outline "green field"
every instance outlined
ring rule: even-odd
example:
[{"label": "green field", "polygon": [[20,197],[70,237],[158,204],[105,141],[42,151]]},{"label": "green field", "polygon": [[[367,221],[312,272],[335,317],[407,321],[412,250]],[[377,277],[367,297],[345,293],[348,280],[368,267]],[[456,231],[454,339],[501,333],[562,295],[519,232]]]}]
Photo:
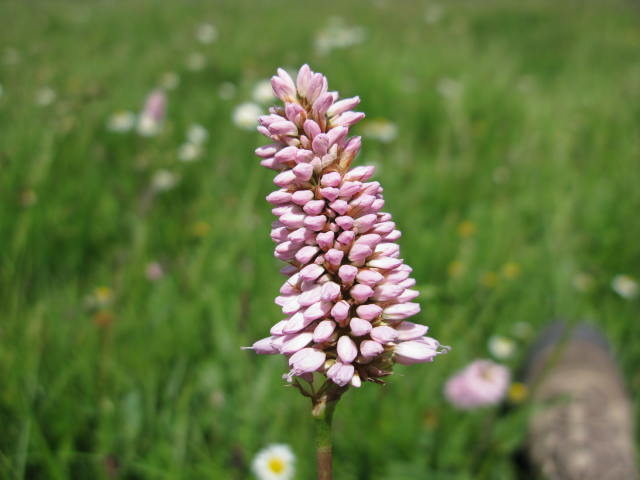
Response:
[{"label": "green field", "polygon": [[[389,210],[402,230],[402,256],[414,269],[423,309],[420,319],[452,351],[432,364],[398,368],[387,386],[368,385],[346,394],[335,413],[336,480],[511,479],[519,476],[514,458],[524,443],[528,406],[524,405],[459,413],[441,395],[445,379],[473,359],[490,357],[486,341],[496,333],[515,340],[517,353],[505,362],[516,372],[537,332],[553,318],[587,319],[606,330],[633,395],[640,395],[640,298],[624,298],[610,287],[616,274],[640,277],[640,13],[632,2],[555,1],[351,2],[328,1],[320,9],[289,1],[3,1],[0,10],[0,204],[0,479],[246,479],[254,453],[270,443],[289,443],[297,456],[297,479],[313,479],[315,464],[308,401],[281,380],[286,364],[280,356],[257,356],[239,348],[265,336],[281,314],[273,300],[282,281],[269,233],[272,216],[264,197],[273,189],[272,172],[261,167],[253,150],[267,141],[254,131],[240,129],[230,120],[235,106],[250,99],[254,85],[282,66],[293,70],[306,62],[344,96],[360,95],[368,119],[395,123],[398,137],[388,142],[366,137],[357,164],[375,164]],[[109,131],[108,118],[119,109],[139,111],[147,94],[169,73],[175,72],[180,83],[168,91],[168,114],[162,133],[153,137]],[[314,43],[319,31],[337,23],[357,30],[361,41],[324,51]],[[202,124],[210,134],[198,161],[180,162],[177,153],[192,123]],[[164,170],[173,173],[177,185],[162,191],[153,187],[153,176]],[[216,41],[202,44],[195,32],[203,22],[217,27]],[[145,274],[150,262],[158,262],[165,274],[152,282]],[[367,120],[354,133],[367,132]]]}]

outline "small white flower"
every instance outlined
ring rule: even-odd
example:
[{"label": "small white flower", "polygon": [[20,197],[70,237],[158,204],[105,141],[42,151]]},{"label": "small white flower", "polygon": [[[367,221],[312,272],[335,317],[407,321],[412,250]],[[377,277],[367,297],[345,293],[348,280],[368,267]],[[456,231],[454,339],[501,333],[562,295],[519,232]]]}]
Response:
[{"label": "small white flower", "polygon": [[294,468],[295,456],[289,446],[284,444],[272,444],[263,449],[257,454],[252,463],[252,470],[258,480],[290,480],[293,476],[295,472]]},{"label": "small white flower", "polygon": [[438,4],[435,4],[428,6],[425,12],[425,16],[424,17],[427,24],[432,25],[436,24],[443,18],[444,10],[442,6]]},{"label": "small white flower", "polygon": [[201,146],[195,143],[187,142],[180,146],[178,150],[178,159],[183,162],[191,162],[197,160],[200,156],[202,152]]},{"label": "small white flower", "polygon": [[160,82],[160,86],[166,90],[173,90],[178,87],[179,83],[180,83],[180,79],[177,73],[173,72],[165,72],[161,77]]},{"label": "small white flower", "polygon": [[187,131],[187,138],[190,143],[197,145],[201,145],[207,141],[209,134],[205,127],[199,124],[191,124]]},{"label": "small white flower", "polygon": [[639,294],[639,289],[638,282],[634,278],[629,275],[621,274],[617,275],[612,279],[611,286],[614,291],[622,297],[626,299],[630,299],[634,298]]},{"label": "small white flower", "polygon": [[206,44],[211,44],[216,40],[218,36],[218,32],[216,27],[211,24],[206,23],[199,26],[196,31],[196,37],[201,43]]},{"label": "small white flower", "polygon": [[452,99],[458,98],[462,95],[463,91],[463,85],[460,81],[450,78],[443,78],[438,81],[436,88],[438,92],[442,97]]},{"label": "small white flower", "polygon": [[316,51],[321,54],[328,54],[332,49],[341,48],[346,48],[363,42],[366,36],[365,29],[359,26],[347,26],[342,17],[332,17],[324,28],[317,32],[314,43]]},{"label": "small white flower", "polygon": [[239,105],[233,110],[232,119],[234,124],[239,127],[247,130],[251,130],[255,128],[259,117],[263,114],[263,112],[260,106],[254,103],[246,102]]},{"label": "small white flower", "polygon": [[108,130],[115,132],[126,132],[131,130],[134,126],[136,122],[136,117],[134,113],[130,111],[126,111],[118,111],[112,114],[109,118],[107,122],[107,126]]},{"label": "small white flower", "polygon": [[265,104],[270,103],[275,99],[270,80],[260,80],[254,87],[252,93],[252,97],[255,102]]},{"label": "small white flower", "polygon": [[186,61],[186,65],[188,69],[195,72],[203,70],[206,65],[206,58],[202,53],[195,52],[188,55]]},{"label": "small white flower", "polygon": [[47,106],[51,104],[55,101],[57,95],[55,91],[50,87],[43,87],[36,92],[36,103],[40,106]]},{"label": "small white flower", "polygon": [[488,348],[490,352],[496,359],[500,359],[502,360],[510,358],[514,354],[516,346],[514,342],[510,339],[506,337],[499,335],[494,335],[489,338],[488,343]]},{"label": "small white flower", "polygon": [[580,292],[586,293],[592,290],[595,284],[593,277],[589,274],[584,272],[577,272],[572,278],[572,284],[575,289]]},{"label": "small white flower", "polygon": [[363,126],[363,136],[380,141],[384,143],[388,143],[392,141],[396,138],[398,130],[397,125],[390,121],[385,119],[377,119],[366,122]]},{"label": "small white flower", "polygon": [[218,90],[218,94],[221,99],[226,100],[231,100],[234,96],[236,91],[236,87],[233,83],[229,82],[224,82],[219,85]]},{"label": "small white flower", "polygon": [[137,125],[136,129],[139,134],[143,136],[148,137],[154,136],[160,133],[162,125],[158,122],[150,115],[141,114],[138,118]]},{"label": "small white flower", "polygon": [[152,188],[158,192],[167,191],[171,189],[176,186],[179,181],[179,177],[173,173],[167,170],[162,169],[155,172],[151,180]]}]

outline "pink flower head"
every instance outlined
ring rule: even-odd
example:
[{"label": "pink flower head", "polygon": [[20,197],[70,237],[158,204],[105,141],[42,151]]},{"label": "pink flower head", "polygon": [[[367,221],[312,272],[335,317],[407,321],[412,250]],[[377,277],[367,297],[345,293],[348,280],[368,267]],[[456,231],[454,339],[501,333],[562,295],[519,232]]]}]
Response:
[{"label": "pink flower head", "polygon": [[475,360],[448,380],[445,385],[444,393],[447,399],[456,407],[464,410],[497,404],[504,398],[510,383],[510,373],[507,367],[495,363],[489,360]]},{"label": "pink flower head", "polygon": [[364,117],[364,113],[351,111],[361,100],[357,97],[340,100],[337,92],[329,91],[326,77],[303,65],[294,81],[282,68],[272,79],[273,92],[285,105],[271,108],[268,115],[260,116],[258,130],[273,142],[256,150],[262,165],[277,172],[274,182],[278,188],[266,197],[276,218],[272,225],[271,237],[276,244],[274,255],[289,264],[281,272],[288,276],[275,303],[281,307],[284,318],[271,329],[271,336],[258,341],[251,348],[258,353],[286,355],[290,368],[287,378],[300,377],[307,380],[312,372],[322,375],[337,388],[360,386],[362,381],[382,382],[381,378],[391,374],[394,362],[406,365],[433,361],[436,356],[448,350],[426,335],[428,327],[407,320],[421,311],[419,304],[411,302],[418,292],[409,288],[416,282],[409,277],[411,270],[400,257],[400,249],[396,242],[400,235],[390,214],[382,211],[384,204],[380,182],[369,181],[375,170],[370,166],[350,167],[360,148],[360,137],[349,137],[349,128]]},{"label": "pink flower head", "polygon": [[158,134],[161,130],[166,114],[167,98],[165,92],[158,89],[152,91],[147,97],[143,109],[140,113],[138,120],[137,129],[140,134],[144,136],[152,136]]}]

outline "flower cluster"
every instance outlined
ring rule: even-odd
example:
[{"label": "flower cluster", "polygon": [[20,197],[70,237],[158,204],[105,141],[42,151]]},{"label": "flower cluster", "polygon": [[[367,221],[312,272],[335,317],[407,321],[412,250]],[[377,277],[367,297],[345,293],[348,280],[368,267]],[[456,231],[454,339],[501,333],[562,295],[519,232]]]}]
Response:
[{"label": "flower cluster", "polygon": [[420,305],[411,301],[419,295],[410,276],[412,270],[401,258],[397,241],[401,235],[390,214],[381,211],[384,204],[381,185],[376,181],[368,181],[375,171],[371,166],[349,167],[360,149],[361,137],[348,137],[349,127],[361,120],[365,114],[351,110],[360,102],[358,97],[339,100],[337,92],[328,91],[327,78],[303,65],[295,81],[281,68],[271,81],[275,95],[284,102],[284,107],[272,107],[269,115],[260,117],[258,131],[274,142],[256,150],[263,166],[278,171],[274,183],[280,188],[267,196],[277,220],[272,224],[271,238],[276,242],[275,256],[289,264],[280,271],[289,277],[282,286],[276,301],[286,317],[271,328],[270,336],[254,343],[251,348],[261,354],[284,354],[291,368],[287,378],[299,377],[311,381],[313,371],[322,374],[339,387],[358,386],[366,380],[382,383],[381,378],[390,374],[394,363],[406,365],[433,361],[435,356],[446,351],[435,339],[425,336],[429,327],[406,320],[420,311]]}]

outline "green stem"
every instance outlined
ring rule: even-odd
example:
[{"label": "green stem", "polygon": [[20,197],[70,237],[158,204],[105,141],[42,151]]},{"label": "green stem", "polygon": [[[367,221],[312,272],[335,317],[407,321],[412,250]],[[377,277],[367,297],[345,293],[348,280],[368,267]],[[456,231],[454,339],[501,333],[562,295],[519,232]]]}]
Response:
[{"label": "green stem", "polygon": [[315,421],[316,440],[318,475],[318,480],[333,480],[332,469],[332,420],[337,400],[328,400],[324,396],[320,401],[314,405],[313,414]]}]

